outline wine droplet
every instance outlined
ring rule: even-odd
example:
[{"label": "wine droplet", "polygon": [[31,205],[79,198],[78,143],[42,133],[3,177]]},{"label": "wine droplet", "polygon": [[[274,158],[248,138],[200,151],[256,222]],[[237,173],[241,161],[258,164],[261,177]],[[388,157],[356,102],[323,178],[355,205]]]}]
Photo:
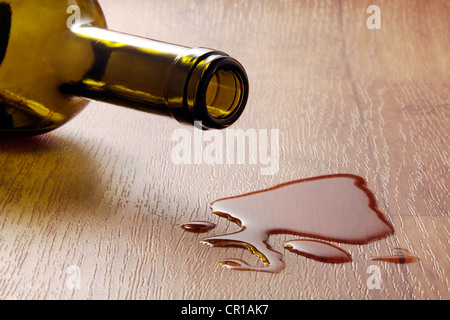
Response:
[{"label": "wine droplet", "polygon": [[216,226],[215,224],[205,221],[191,221],[181,226],[184,230],[195,233],[204,233],[209,231],[215,228]]},{"label": "wine droplet", "polygon": [[393,254],[389,256],[372,257],[370,260],[375,261],[381,261],[386,262],[403,264],[417,262],[421,260],[416,256],[410,253],[407,249],[401,248],[395,248]]}]

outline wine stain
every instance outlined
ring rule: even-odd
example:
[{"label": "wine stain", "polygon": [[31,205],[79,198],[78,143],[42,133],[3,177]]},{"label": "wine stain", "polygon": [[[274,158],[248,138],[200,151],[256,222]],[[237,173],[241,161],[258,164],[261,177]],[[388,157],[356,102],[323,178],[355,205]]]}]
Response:
[{"label": "wine stain", "polygon": [[[254,267],[239,259],[230,259],[220,262],[225,267],[235,270],[251,270],[278,273],[284,268],[283,255],[268,244],[269,236],[275,234],[288,234],[315,240],[295,239],[284,244],[287,250],[305,257],[328,263],[343,263],[352,261],[350,254],[326,241],[348,244],[361,245],[384,238],[394,233],[394,228],[381,211],[377,208],[375,196],[367,187],[365,180],[361,177],[349,174],[335,174],[292,181],[266,189],[214,201],[211,205],[212,213],[229,220],[238,225],[241,229],[236,232],[212,236],[202,239],[201,242],[211,246],[240,247],[246,248],[259,257],[265,265],[264,267]],[[395,260],[398,264],[412,258],[408,258]],[[387,257],[374,258],[386,261]]]}]

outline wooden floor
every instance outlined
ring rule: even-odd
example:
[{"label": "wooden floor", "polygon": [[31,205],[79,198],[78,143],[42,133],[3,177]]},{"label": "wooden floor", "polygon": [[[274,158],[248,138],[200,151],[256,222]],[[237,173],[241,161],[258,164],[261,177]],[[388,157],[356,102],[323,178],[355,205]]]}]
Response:
[{"label": "wooden floor", "polygon": [[[29,139],[1,139],[0,148],[0,299],[432,299],[449,299],[449,212],[450,112],[449,99],[450,77],[450,4],[448,0],[398,1],[335,1],[153,0],[100,0],[111,29],[190,46],[203,46],[222,50],[239,59],[248,71],[251,91],[246,112],[231,129],[279,131],[279,161],[272,174],[262,175],[263,163],[225,164],[175,164],[171,155],[176,143],[171,137],[177,129],[193,130],[170,119],[95,102],[67,125],[49,134]],[[329,264],[298,256],[283,248],[283,244],[292,237],[276,234],[269,239],[270,246],[284,254],[285,268],[279,273],[228,270],[219,264],[222,259],[239,258],[254,266],[260,264],[258,257],[243,249],[209,247],[199,242],[205,235],[186,232],[179,225],[192,220],[206,220],[218,225],[207,236],[238,229],[230,222],[212,214],[208,204],[217,199],[257,190],[288,181],[336,173],[348,173],[362,176],[376,197],[378,206],[395,228],[394,235],[367,245],[338,245],[352,254],[352,263]],[[418,263],[396,264],[369,260],[373,256],[390,254],[395,247],[405,248],[421,259]],[[369,29],[377,11],[366,11],[371,4],[380,7],[381,29]],[[379,289],[373,287],[374,267],[377,271]]]}]

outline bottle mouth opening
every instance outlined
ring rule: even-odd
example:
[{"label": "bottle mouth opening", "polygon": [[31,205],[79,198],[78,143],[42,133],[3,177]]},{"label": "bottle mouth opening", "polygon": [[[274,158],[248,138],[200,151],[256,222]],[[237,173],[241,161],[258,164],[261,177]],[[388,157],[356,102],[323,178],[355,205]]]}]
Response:
[{"label": "bottle mouth opening", "polygon": [[206,109],[211,117],[218,120],[224,120],[232,117],[241,106],[243,96],[245,88],[244,87],[244,82],[240,74],[232,69],[225,66],[215,71],[207,86],[205,98],[206,100]]},{"label": "bottle mouth opening", "polygon": [[216,129],[226,128],[232,124],[239,118],[243,111],[247,102],[248,96],[248,88],[249,88],[247,75],[241,64],[231,57],[215,56],[211,56],[206,59],[212,59],[204,64],[204,75],[198,86],[194,106],[194,110],[196,121],[200,120],[205,128]]},{"label": "bottle mouth opening", "polygon": [[199,48],[195,48],[188,51],[173,67],[168,82],[168,96],[176,96],[168,101],[168,106],[171,114],[174,118],[183,123],[194,124],[200,122],[203,129],[223,129],[233,124],[241,115],[247,103],[249,92],[248,78],[245,70],[241,64],[235,59],[222,52]]}]

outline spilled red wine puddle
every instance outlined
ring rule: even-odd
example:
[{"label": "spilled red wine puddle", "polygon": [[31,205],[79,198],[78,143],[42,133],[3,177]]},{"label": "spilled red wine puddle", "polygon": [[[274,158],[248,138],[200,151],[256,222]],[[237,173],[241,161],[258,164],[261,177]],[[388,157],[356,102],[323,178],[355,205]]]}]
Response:
[{"label": "spilled red wine puddle", "polygon": [[247,248],[264,262],[265,267],[254,267],[239,259],[229,259],[220,263],[224,266],[234,270],[251,270],[271,272],[280,272],[284,267],[283,256],[280,252],[273,250],[267,241],[271,234],[287,234],[323,240],[319,241],[293,240],[286,243],[286,249],[306,257],[329,263],[341,263],[351,261],[350,255],[343,250],[324,241],[361,245],[386,237],[394,233],[394,229],[383,214],[377,207],[374,195],[366,186],[365,180],[358,176],[347,174],[338,174],[310,178],[284,183],[271,188],[214,201],[211,205],[214,214],[236,223],[241,229],[236,232],[203,238],[202,242],[212,246],[235,246]]}]

